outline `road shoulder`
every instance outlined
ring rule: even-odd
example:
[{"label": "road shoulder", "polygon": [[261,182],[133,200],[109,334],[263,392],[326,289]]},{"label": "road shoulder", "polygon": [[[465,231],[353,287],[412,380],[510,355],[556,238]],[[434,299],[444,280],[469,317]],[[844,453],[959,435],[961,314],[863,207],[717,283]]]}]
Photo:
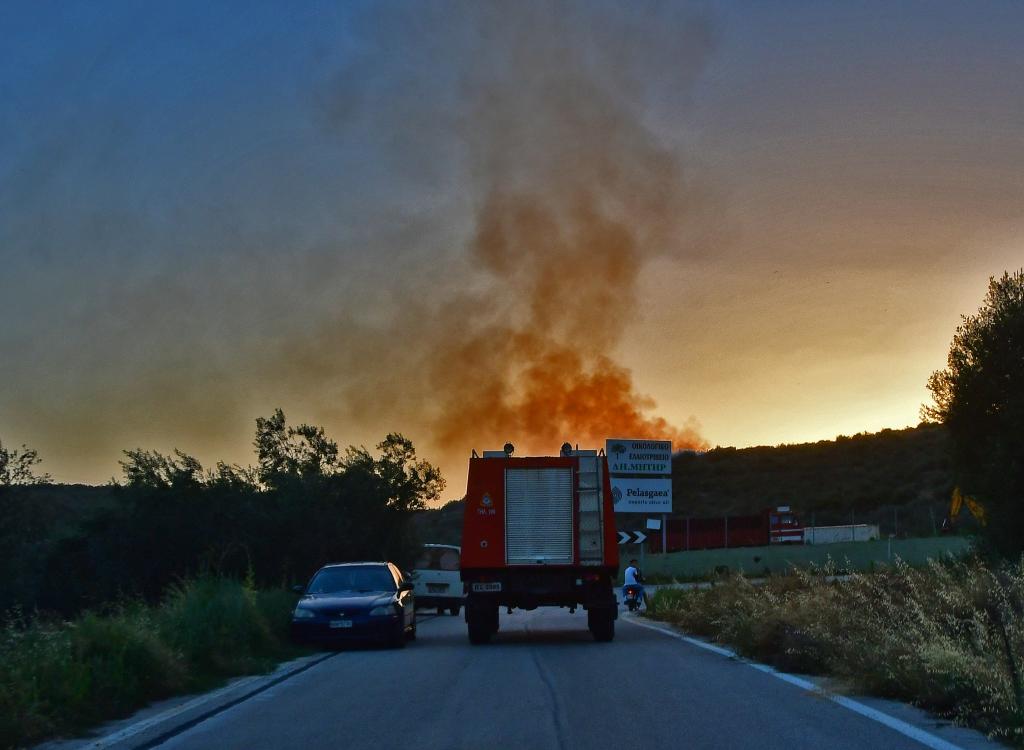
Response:
[{"label": "road shoulder", "polygon": [[688,634],[669,623],[630,613],[620,613],[620,622],[656,631],[722,657],[741,662],[757,670],[773,676],[818,698],[824,697],[871,720],[882,724],[935,750],[992,750],[1006,746],[990,740],[987,736],[975,730],[957,726],[948,721],[931,715],[915,706],[892,700],[847,693],[842,685],[827,677],[787,673],[743,657],[728,647]]},{"label": "road shoulder", "polygon": [[334,656],[338,652],[330,652],[301,657],[281,664],[269,674],[239,677],[223,687],[207,693],[179,696],[155,703],[125,719],[106,723],[95,729],[88,737],[52,740],[37,746],[35,750],[143,750],[154,747],[177,734]]}]

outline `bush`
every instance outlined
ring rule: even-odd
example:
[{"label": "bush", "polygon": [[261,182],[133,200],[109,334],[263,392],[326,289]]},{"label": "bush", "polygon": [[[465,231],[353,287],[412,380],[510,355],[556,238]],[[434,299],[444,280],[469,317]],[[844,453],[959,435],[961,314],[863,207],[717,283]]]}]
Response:
[{"label": "bush", "polygon": [[89,612],[71,622],[11,617],[0,630],[0,748],[19,746],[127,714],[150,701],[189,689],[208,686],[228,676],[267,670],[278,660],[303,653],[288,643],[288,625],[296,597],[287,590],[256,591],[249,584],[228,579],[205,577],[175,585],[160,607],[150,608],[133,602],[104,614]]},{"label": "bush", "polygon": [[934,563],[920,570],[901,564],[833,581],[826,570],[801,571],[791,576],[771,578],[758,587],[738,575],[707,590],[661,590],[653,597],[651,615],[674,622],[689,630],[733,645],[739,653],[788,670],[837,675],[858,690],[915,703],[960,723],[976,726],[995,736],[1021,743],[1024,738],[1024,696],[1020,687],[1024,661],[1024,564],[992,568],[976,558],[970,561]]},{"label": "bush", "polygon": [[185,671],[180,661],[169,647],[156,636],[150,611],[138,607],[109,617],[88,613],[69,627],[72,662],[77,665],[74,697],[81,699],[81,710],[73,718],[76,724],[86,723],[98,715],[109,716],[124,715],[143,702],[168,695],[184,686]]},{"label": "bush", "polygon": [[292,613],[300,596],[291,591],[282,589],[259,590],[255,597],[255,605],[277,645],[289,643]]},{"label": "bush", "polygon": [[265,669],[269,660],[281,651],[266,619],[256,603],[258,595],[249,585],[233,580],[206,576],[173,587],[159,611],[158,625],[162,638],[185,658],[192,674],[201,680],[209,676],[224,676]]},{"label": "bush", "polygon": [[13,621],[5,625],[0,653],[0,745],[6,746],[85,726],[97,719],[121,716],[147,701],[168,695],[184,686],[184,670],[172,651],[156,637],[149,614],[145,609],[137,608],[104,616],[88,613],[74,623],[28,623]]}]

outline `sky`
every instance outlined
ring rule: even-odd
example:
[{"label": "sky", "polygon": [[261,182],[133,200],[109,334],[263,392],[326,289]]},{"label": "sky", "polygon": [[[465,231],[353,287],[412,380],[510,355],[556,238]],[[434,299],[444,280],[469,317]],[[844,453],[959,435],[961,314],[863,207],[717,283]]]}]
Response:
[{"label": "sky", "polygon": [[1024,5],[1016,2],[722,2],[143,3],[9,2],[0,8],[0,442],[35,447],[57,481],[99,483],[117,475],[122,449],[185,450],[205,462],[251,463],[254,420],[280,406],[291,421],[323,425],[339,443],[373,445],[390,432],[403,432],[448,478],[445,500],[461,495],[469,452],[515,443],[520,452],[553,453],[564,439],[598,448],[605,437],[669,437],[678,448],[792,443],[917,424],[929,373],[942,367],[959,317],[978,309],[989,277],[1024,266]]}]

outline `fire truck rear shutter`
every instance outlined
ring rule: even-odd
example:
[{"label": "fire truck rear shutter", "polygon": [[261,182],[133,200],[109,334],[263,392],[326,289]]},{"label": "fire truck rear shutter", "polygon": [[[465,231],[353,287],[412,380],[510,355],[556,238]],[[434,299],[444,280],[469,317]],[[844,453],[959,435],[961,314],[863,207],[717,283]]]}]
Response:
[{"label": "fire truck rear shutter", "polygon": [[506,561],[508,565],[573,564],[573,489],[571,468],[545,468],[541,469],[506,469],[505,478],[506,528]]}]

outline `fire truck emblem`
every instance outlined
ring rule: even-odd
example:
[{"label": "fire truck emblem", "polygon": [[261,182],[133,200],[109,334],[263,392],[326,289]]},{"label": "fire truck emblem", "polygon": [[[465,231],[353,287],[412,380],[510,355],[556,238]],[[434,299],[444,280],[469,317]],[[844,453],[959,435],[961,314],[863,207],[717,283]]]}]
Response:
[{"label": "fire truck emblem", "polygon": [[611,451],[616,454],[617,457],[626,452],[625,446],[620,443],[616,443],[611,447]]},{"label": "fire truck emblem", "polygon": [[620,487],[614,487],[612,491],[612,496],[614,504],[618,504],[622,498],[622,493]]},{"label": "fire truck emblem", "polygon": [[489,495],[485,493],[481,501],[481,505],[488,507],[494,503]]}]

